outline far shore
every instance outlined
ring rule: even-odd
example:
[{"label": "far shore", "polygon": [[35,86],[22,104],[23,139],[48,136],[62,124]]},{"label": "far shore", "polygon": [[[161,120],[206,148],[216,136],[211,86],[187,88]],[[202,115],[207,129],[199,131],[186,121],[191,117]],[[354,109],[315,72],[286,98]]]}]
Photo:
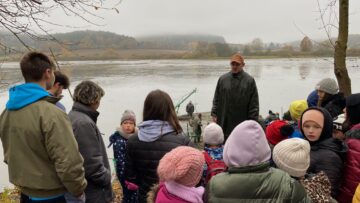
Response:
[{"label": "far shore", "polygon": [[[86,50],[62,51],[54,53],[57,60],[66,61],[73,61],[102,60],[182,60],[180,59],[189,60],[218,60],[227,59],[231,56],[225,57],[203,56],[198,56],[194,57],[189,50],[175,50],[153,49],[132,49],[126,50],[104,49],[88,49]],[[275,54],[273,55],[269,54],[243,55],[247,59],[266,59],[289,58],[316,58],[333,57],[333,55],[314,55],[309,53],[295,52],[290,53]],[[0,61],[7,62],[18,62],[24,53],[17,53],[13,54],[4,56],[0,56]],[[360,56],[355,55],[353,56],[347,56],[350,57],[360,57]],[[48,54],[51,55],[50,51]]]}]

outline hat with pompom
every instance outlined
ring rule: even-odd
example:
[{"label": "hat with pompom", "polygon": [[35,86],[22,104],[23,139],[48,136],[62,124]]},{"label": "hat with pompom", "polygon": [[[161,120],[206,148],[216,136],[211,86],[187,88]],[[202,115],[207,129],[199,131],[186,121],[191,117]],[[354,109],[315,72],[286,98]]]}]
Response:
[{"label": "hat with pompom", "polygon": [[273,145],[275,145],[281,141],[288,138],[294,131],[293,127],[289,125],[286,121],[281,120],[277,120],[272,122],[266,127],[266,137],[269,143]]},{"label": "hat with pompom", "polygon": [[165,154],[164,156],[160,161],[158,166],[157,171],[160,181],[164,182],[167,181],[174,181],[185,186],[192,187],[196,186],[199,182],[202,175],[203,170],[203,166],[205,162],[203,153],[196,149],[191,147],[184,146],[180,146]]}]

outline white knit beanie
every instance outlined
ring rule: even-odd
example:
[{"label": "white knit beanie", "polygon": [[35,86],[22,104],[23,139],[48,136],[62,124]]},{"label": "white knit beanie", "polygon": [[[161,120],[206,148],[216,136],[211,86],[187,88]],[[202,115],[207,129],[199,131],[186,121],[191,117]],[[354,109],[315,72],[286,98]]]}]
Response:
[{"label": "white knit beanie", "polygon": [[338,93],[339,89],[337,83],[334,79],[330,78],[326,78],[322,80],[316,85],[316,90],[318,90],[322,91],[331,95],[334,95]]},{"label": "white knit beanie", "polygon": [[224,136],[222,128],[217,124],[215,123],[210,123],[210,124],[206,126],[204,130],[203,139],[205,144],[214,145],[219,145],[223,144],[224,140]]},{"label": "white knit beanie", "polygon": [[286,172],[291,176],[296,177],[301,177],[305,175],[308,168],[310,164],[310,146],[309,142],[303,139],[299,138],[290,138],[292,139],[287,139],[280,142],[274,147],[273,152],[273,160],[278,168]]}]

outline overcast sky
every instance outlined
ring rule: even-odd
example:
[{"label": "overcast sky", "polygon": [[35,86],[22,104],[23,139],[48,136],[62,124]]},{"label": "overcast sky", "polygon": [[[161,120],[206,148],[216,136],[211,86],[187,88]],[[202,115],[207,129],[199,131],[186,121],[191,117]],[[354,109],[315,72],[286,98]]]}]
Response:
[{"label": "overcast sky", "polygon": [[[304,36],[303,32],[311,38],[316,39],[326,38],[325,32],[321,29],[322,25],[318,8],[317,0],[201,0],[123,0],[121,4],[117,6],[119,14],[114,11],[96,11],[96,13],[105,19],[95,21],[105,25],[100,27],[92,26],[86,26],[76,29],[85,29],[109,31],[117,33],[136,37],[139,36],[159,34],[206,34],[219,35],[223,36],[228,43],[247,43],[257,37],[262,39],[265,42],[283,42],[302,39]],[[349,34],[360,34],[360,0],[350,0]],[[64,15],[58,12],[51,16],[54,22],[64,22]],[[60,32],[77,30],[73,28],[54,27],[50,30]],[[71,25],[84,26],[85,22],[71,18]],[[319,0],[323,9],[330,0]],[[105,4],[110,7],[112,6],[111,0],[105,0]],[[337,37],[337,31],[335,28],[332,36]]]}]

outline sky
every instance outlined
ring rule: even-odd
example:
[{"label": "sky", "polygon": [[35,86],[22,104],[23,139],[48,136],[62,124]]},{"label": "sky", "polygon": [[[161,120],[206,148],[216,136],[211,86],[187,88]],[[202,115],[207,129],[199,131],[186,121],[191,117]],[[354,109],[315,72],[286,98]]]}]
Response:
[{"label": "sky", "polygon": [[[56,10],[50,17],[51,21],[72,26],[76,26],[78,28],[52,27],[46,27],[53,32],[66,32],[85,29],[107,31],[135,37],[160,34],[206,34],[223,36],[228,43],[247,43],[251,41],[255,38],[260,38],[265,42],[284,42],[296,40],[300,40],[306,35],[313,39],[326,39],[326,34],[321,24],[318,2],[320,3],[320,8],[325,9],[330,0],[235,0],[123,0],[117,7],[119,14],[113,10],[94,10],[95,14],[100,15],[103,19],[90,18],[92,21],[104,25],[100,26],[90,25],[83,21],[72,17],[66,17],[60,10]],[[360,0],[350,0],[349,13],[349,34],[360,34]],[[337,23],[336,18],[329,18],[329,13],[335,14],[333,12],[329,12],[324,15],[326,21]],[[104,5],[111,8],[117,0],[105,0]],[[337,37],[337,29],[333,27],[331,36]],[[337,11],[337,6],[333,8]]]}]

